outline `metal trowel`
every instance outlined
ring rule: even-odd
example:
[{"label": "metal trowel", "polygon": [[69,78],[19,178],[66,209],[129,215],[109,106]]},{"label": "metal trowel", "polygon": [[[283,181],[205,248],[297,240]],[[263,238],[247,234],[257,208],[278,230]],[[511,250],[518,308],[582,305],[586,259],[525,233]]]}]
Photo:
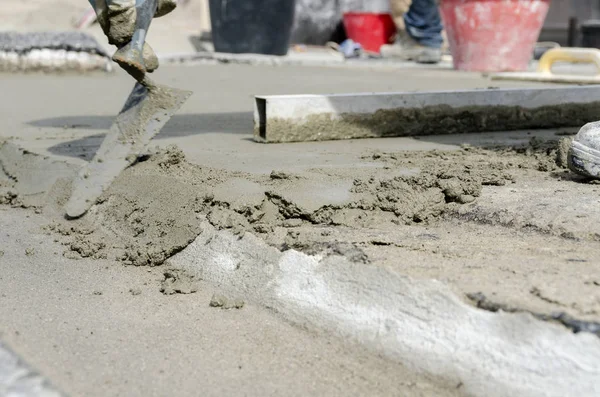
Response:
[{"label": "metal trowel", "polygon": [[178,111],[192,93],[188,91],[177,89],[156,84],[148,78],[143,55],[146,34],[157,8],[157,0],[136,0],[137,16],[136,29],[131,42],[117,51],[113,59],[125,70],[138,81],[92,161],[83,167],[74,181],[72,194],[66,206],[66,217],[73,219],[83,216],[118,176],[122,171],[136,162],[139,156],[145,152],[151,140],[157,135],[174,113]]}]

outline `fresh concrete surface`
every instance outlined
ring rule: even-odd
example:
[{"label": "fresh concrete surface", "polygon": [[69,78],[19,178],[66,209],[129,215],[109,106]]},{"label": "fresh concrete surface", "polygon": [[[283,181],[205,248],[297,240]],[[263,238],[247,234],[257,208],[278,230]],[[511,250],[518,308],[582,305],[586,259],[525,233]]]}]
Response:
[{"label": "fresh concrete surface", "polygon": [[[283,169],[301,167],[313,163],[342,164],[344,155],[370,149],[403,150],[424,150],[449,147],[444,145],[409,139],[393,139],[269,146],[255,144],[252,140],[254,95],[351,93],[356,92],[391,92],[421,90],[442,90],[514,86],[540,87],[540,84],[514,83],[493,84],[476,74],[429,70],[384,71],[380,70],[294,67],[255,67],[243,65],[206,65],[190,67],[165,67],[159,70],[153,78],[158,82],[176,87],[193,89],[194,93],[182,109],[169,123],[157,138],[156,143],[164,146],[175,143],[185,150],[187,156],[195,163],[212,167],[250,172],[269,173],[275,163]],[[122,71],[112,76],[69,76],[55,77],[39,75],[8,75],[0,76],[2,90],[13,94],[0,98],[1,136],[17,138],[28,149],[69,158],[90,157],[121,108],[133,85],[131,78]],[[230,162],[232,154],[238,161]]]},{"label": "fresh concrete surface", "polygon": [[[597,395],[594,382],[599,341],[590,331],[574,335],[567,325],[551,324],[533,318],[563,312],[593,327],[599,320],[597,219],[600,215],[593,204],[597,186],[574,178],[554,166],[551,143],[571,131],[543,131],[331,142],[265,146],[251,141],[253,94],[314,93],[482,88],[493,85],[478,75],[429,70],[384,71],[317,68],[215,65],[162,68],[155,78],[162,83],[193,90],[195,94],[155,141],[162,148],[175,143],[185,152],[186,163],[171,149],[127,170],[89,219],[106,224],[123,239],[131,237],[130,214],[143,213],[137,223],[155,223],[169,230],[161,211],[171,216],[174,206],[182,206],[172,221],[197,228],[208,219],[219,237],[231,236],[233,250],[241,236],[267,246],[261,251],[304,259],[285,268],[290,276],[297,270],[300,278],[276,294],[260,295],[261,290],[251,291],[244,297],[261,307],[288,302],[277,309],[281,317],[291,317],[311,330],[324,329],[347,341],[359,342],[382,355],[443,379],[463,391],[483,396],[485,388],[493,388],[498,395],[563,395],[576,389],[580,395]],[[14,94],[0,99],[0,135],[29,151],[51,156],[48,169],[72,169],[93,155],[133,84],[121,73],[111,76],[0,76],[0,89]],[[395,213],[380,201],[404,200],[393,195],[411,190],[406,178],[445,167],[453,178],[475,175],[478,197],[465,193],[467,204],[445,203],[437,186],[425,191],[436,199],[405,219],[402,207]],[[244,295],[258,280],[240,278],[246,272],[259,277],[265,263],[255,254],[242,265],[242,273],[229,276],[205,274],[206,286]],[[193,261],[205,255],[207,232],[202,228],[196,241],[170,263],[193,274],[207,265]],[[479,292],[501,307],[521,314],[492,314],[472,308],[467,295]],[[378,317],[360,324],[356,302],[371,296],[390,323]],[[139,269],[112,267],[117,284],[140,277]],[[311,263],[326,273],[325,284],[331,289],[321,290],[316,276]],[[406,307],[394,306],[391,292],[398,290]],[[191,298],[195,306],[210,299],[201,292]],[[203,196],[211,204],[190,210]],[[48,217],[55,216],[50,205],[39,208]],[[438,346],[446,346],[445,354],[435,361]],[[15,164],[32,164],[26,153]],[[432,387],[442,381],[433,378],[422,387]],[[223,245],[210,258],[217,264]],[[418,281],[406,288],[406,275]],[[418,187],[414,200],[426,198]],[[395,328],[393,322],[403,319],[405,327]],[[350,263],[346,268],[335,262],[340,258]],[[470,327],[456,327],[463,317]],[[435,171],[433,178],[439,182],[442,171]],[[528,383],[527,370],[537,374]],[[132,206],[110,213],[124,203]],[[417,332],[419,321],[428,332]],[[323,291],[334,296],[323,301]],[[96,267],[102,262],[82,261]],[[379,281],[387,273],[389,284]],[[235,270],[235,261],[224,261]],[[22,355],[32,356],[33,347]],[[485,331],[473,338],[469,333]],[[505,351],[510,357],[498,358]]]},{"label": "fresh concrete surface", "polygon": [[223,396],[227,395],[248,396],[359,396],[370,395],[455,396],[456,390],[413,373],[400,363],[381,358],[354,344],[341,341],[327,334],[302,329],[285,322],[266,309],[248,304],[241,309],[228,311],[209,307],[212,294],[222,292],[213,285],[201,281],[196,294],[164,296],[159,291],[164,269],[150,269],[126,267],[112,261],[67,259],[63,255],[65,248],[42,229],[49,224],[47,219],[30,211],[0,207],[0,251],[0,338],[69,396]]}]

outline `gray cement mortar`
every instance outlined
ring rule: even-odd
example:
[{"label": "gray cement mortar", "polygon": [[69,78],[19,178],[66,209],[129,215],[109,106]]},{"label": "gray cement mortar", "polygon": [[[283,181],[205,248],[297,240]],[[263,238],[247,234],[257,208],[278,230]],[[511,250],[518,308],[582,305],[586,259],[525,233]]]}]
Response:
[{"label": "gray cement mortar", "polygon": [[[225,293],[209,282],[191,278],[177,269],[125,267],[113,261],[64,257],[56,235],[39,231],[48,221],[45,215],[35,214],[30,210],[0,206],[0,251],[0,339],[67,395],[93,397],[120,396],[140,397],[177,395],[183,397],[196,397],[201,389],[203,396],[227,396],[243,394],[250,397],[271,395],[344,397],[406,395],[418,397],[438,396],[442,397],[461,396],[460,390],[410,370],[401,363],[375,354],[366,347],[324,332],[295,326],[267,308]],[[0,380],[7,371],[0,363]]]},{"label": "gray cement mortar", "polygon": [[[71,117],[55,118],[62,110],[32,102],[30,106],[41,109],[39,128],[18,126],[19,114],[5,123],[19,133],[0,149],[1,161],[14,164],[0,180],[18,196],[7,204],[20,205],[21,181],[14,170],[24,169],[35,175],[35,164],[48,170],[65,170],[62,178],[48,178],[46,192],[34,190],[26,206],[33,206],[54,221],[49,229],[65,244],[65,255],[112,258],[133,265],[165,266],[218,285],[234,299],[259,302],[295,322],[354,339],[378,352],[465,389],[466,394],[489,395],[490,389],[500,395],[597,395],[599,340],[592,332],[580,332],[559,322],[539,320],[557,311],[590,324],[598,322],[598,282],[597,210],[593,204],[598,185],[571,177],[562,167],[559,140],[565,132],[547,131],[372,140],[265,147],[251,143],[251,117],[233,114],[206,116],[201,123],[174,120],[157,141],[161,147],[124,172],[82,221],[63,222],[61,208],[69,194],[69,175],[93,150],[103,121],[85,117],[86,131]],[[263,70],[234,67],[245,75],[218,104],[210,85],[210,73],[220,73],[220,69],[203,68],[206,95],[195,95],[186,106],[233,112],[247,102],[238,98],[256,91],[253,81],[262,77],[263,86],[289,84],[291,70],[306,91],[335,79],[354,81],[357,72],[320,70],[317,77],[300,69],[270,69],[266,83]],[[77,112],[93,111],[101,106],[105,80],[96,86],[97,94]],[[479,292],[494,304],[483,305],[468,298]],[[170,75],[177,82],[182,73],[194,80],[189,68]],[[468,85],[475,82],[468,79],[455,82],[445,80],[444,84]],[[369,85],[390,83],[365,75]],[[36,89],[54,85],[53,81],[37,81]],[[32,152],[54,156],[29,158]],[[514,313],[490,313],[502,307]],[[204,127],[201,137],[189,133]],[[583,196],[590,204],[580,204]]]},{"label": "gray cement mortar", "polygon": [[[599,372],[593,363],[600,357],[600,341],[590,332],[574,334],[561,325],[540,321],[528,313],[506,314],[481,311],[463,301],[447,286],[437,281],[407,277],[399,270],[370,263],[370,255],[362,256],[343,246],[329,252],[317,244],[309,248],[318,253],[312,255],[271,244],[250,226],[255,217],[259,226],[268,228],[269,222],[281,228],[301,230],[305,222],[316,226],[325,202],[331,208],[339,207],[343,212],[336,217],[354,224],[356,214],[346,213],[343,206],[351,202],[352,194],[365,195],[366,190],[351,191],[357,184],[335,186],[325,175],[322,183],[312,187],[321,193],[311,195],[301,180],[309,176],[274,172],[266,178],[237,175],[197,168],[186,162],[181,151],[173,146],[166,151],[159,150],[147,160],[125,171],[87,217],[76,223],[59,220],[61,204],[68,192],[68,177],[59,179],[35,204],[56,220],[49,230],[65,236],[67,249],[84,257],[104,258],[119,252],[124,263],[139,265],[167,265],[171,271],[183,271],[190,277],[208,281],[232,296],[255,302],[274,309],[287,319],[310,328],[318,327],[357,341],[393,359],[408,363],[413,369],[461,386],[467,395],[481,395],[495,389],[498,396],[509,394],[551,396],[574,392],[580,395],[595,395]],[[443,188],[427,180],[439,174],[434,173],[422,180],[412,175],[399,177],[405,188],[391,184],[394,190],[413,189],[411,203],[430,189],[444,196]],[[28,164],[32,155],[6,142],[1,148]],[[379,213],[373,221],[382,222],[390,211],[363,207],[361,223],[370,212]],[[440,217],[444,210],[426,201],[422,208],[435,211],[429,216]],[[48,170],[66,164],[40,158],[40,162]],[[459,183],[452,189],[464,189],[476,196],[472,179],[465,188]],[[492,181],[508,181],[510,177],[500,172]],[[402,220],[402,214],[391,213],[387,221]],[[396,224],[416,222],[413,215]],[[542,157],[533,161],[536,166],[545,163]],[[332,226],[331,220],[324,220],[321,226]],[[432,156],[458,156],[451,152]],[[383,161],[398,161],[398,155]],[[490,153],[480,153],[489,160]],[[241,189],[255,194],[241,194]],[[270,184],[271,193],[264,190]]]}]

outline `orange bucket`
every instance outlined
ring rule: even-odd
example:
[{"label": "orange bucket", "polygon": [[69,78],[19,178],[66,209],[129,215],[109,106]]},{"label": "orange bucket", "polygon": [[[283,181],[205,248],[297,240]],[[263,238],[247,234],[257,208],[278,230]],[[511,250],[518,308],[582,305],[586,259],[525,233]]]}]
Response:
[{"label": "orange bucket", "polygon": [[469,71],[490,72],[513,71],[526,71],[533,56],[534,48],[547,15],[551,0],[441,0],[440,9],[453,59],[455,69]]}]

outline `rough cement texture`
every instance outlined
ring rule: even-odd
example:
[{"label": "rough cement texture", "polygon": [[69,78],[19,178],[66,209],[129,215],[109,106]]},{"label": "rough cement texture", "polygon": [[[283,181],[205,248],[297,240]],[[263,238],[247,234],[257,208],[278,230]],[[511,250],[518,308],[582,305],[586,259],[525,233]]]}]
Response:
[{"label": "rough cement texture", "polygon": [[[330,334],[301,329],[281,320],[270,311],[248,302],[240,310],[224,310],[209,306],[214,294],[232,297],[208,282],[196,280],[197,293],[165,295],[159,291],[167,268],[157,269],[126,267],[108,260],[70,259],[61,256],[62,247],[41,231],[49,219],[31,211],[0,206],[0,242],[5,254],[0,261],[0,336],[3,342],[51,380],[53,384],[70,396],[110,397],[115,396],[198,396],[200,389],[203,396],[247,395],[252,397],[285,395],[296,396],[388,396],[392,395],[452,397],[462,395],[454,387],[414,373],[402,364],[376,356],[363,347],[336,338]],[[3,355],[0,348],[0,386],[5,373]],[[26,248],[36,248],[33,256],[24,255]],[[35,381],[40,378],[20,378]]]},{"label": "rough cement texture", "polygon": [[[258,139],[271,143],[317,141],[326,140],[430,135],[501,131],[582,126],[597,119],[600,107],[600,103],[592,102],[584,105],[576,104],[563,104],[559,106],[545,106],[533,109],[516,106],[497,106],[492,109],[488,106],[476,106],[455,108],[449,105],[433,106],[419,108],[380,110],[372,114],[322,114],[309,116],[303,122],[291,121],[284,119],[272,118],[268,120],[266,136]],[[255,131],[255,136],[261,136],[260,132]]]},{"label": "rough cement texture", "polygon": [[[467,147],[459,151],[389,155],[373,154],[372,159],[401,163],[400,172],[390,174],[389,167],[364,170],[361,175],[340,170],[294,175],[274,172],[268,177],[203,169],[186,162],[183,153],[174,147],[156,152],[145,161],[125,171],[101,198],[89,217],[94,221],[84,220],[120,236],[113,247],[122,249],[121,260],[132,265],[160,265],[168,257],[184,248],[199,234],[200,216],[206,216],[215,227],[234,230],[239,233],[249,231],[262,235],[266,240],[279,247],[290,245],[311,250],[310,244],[290,238],[278,241],[279,228],[300,226],[304,223],[315,225],[341,225],[361,227],[378,224],[408,224],[432,221],[459,204],[471,203],[480,196],[484,185],[503,186],[515,179],[507,170],[528,168],[548,170],[557,170],[555,144],[534,142],[537,152],[530,145],[520,149],[501,149],[499,156],[494,151]],[[75,240],[70,246],[87,256],[96,255],[108,245],[94,241],[95,235],[85,228],[82,234],[71,227]],[[106,241],[102,232],[99,240]]]},{"label": "rough cement texture", "polygon": [[[425,257],[431,249],[451,265],[438,269],[431,276],[451,281],[461,295],[477,292],[496,295],[525,310],[540,311],[548,314],[558,311],[589,321],[600,321],[600,307],[593,281],[600,273],[593,259],[600,230],[594,222],[580,216],[580,212],[595,213],[594,205],[565,208],[564,201],[556,199],[560,185],[578,183],[558,180],[566,171],[556,163],[558,142],[533,139],[519,146],[492,148],[465,146],[460,150],[392,153],[376,152],[362,157],[382,165],[361,170],[317,169],[301,173],[275,172],[269,175],[257,175],[198,167],[184,160],[182,153],[174,148],[156,152],[146,160],[125,171],[104,195],[80,227],[62,223],[62,233],[71,237],[66,247],[84,256],[109,256],[135,266],[157,266],[192,242],[200,232],[204,217],[214,228],[230,230],[240,236],[247,232],[257,235],[270,245],[283,250],[291,248],[311,254],[343,254],[356,261],[396,267],[395,258],[410,254]],[[481,240],[474,250],[498,250],[500,242],[510,251],[521,245],[521,233],[533,231],[558,238],[560,245],[531,261],[547,267],[551,263],[581,263],[591,284],[582,285],[580,271],[571,268],[544,275],[543,279],[530,285],[526,283],[493,285],[499,276],[505,279],[507,268],[520,273],[523,263],[484,267],[489,283],[479,279],[480,290],[473,291],[471,271],[459,278],[454,268],[471,268],[465,260],[468,254],[454,254],[458,241],[451,237],[459,222],[465,222],[464,230],[474,229],[473,241]],[[532,199],[548,191],[520,188],[520,182],[530,184],[541,178],[549,179],[546,185],[556,185],[553,200]],[[481,236],[488,226],[510,227],[497,232],[506,239],[486,240]],[[414,266],[402,267],[402,274],[424,275],[420,258]],[[551,287],[553,298],[541,299],[530,292],[534,288],[545,290]],[[584,183],[577,186],[593,195],[596,186]],[[548,238],[531,235],[532,247]],[[532,203],[532,209],[521,209],[523,201]],[[556,249],[567,251],[557,258]],[[557,213],[564,213],[562,222],[557,219]]]},{"label": "rough cement texture", "polygon": [[[434,86],[438,89],[488,85],[478,77],[417,70],[401,80],[396,73],[294,68],[205,67],[162,70],[162,79],[175,86],[182,84],[198,93],[155,141],[160,147],[123,172],[85,219],[67,224],[57,216],[69,192],[68,178],[55,179],[46,194],[38,193],[39,210],[56,222],[50,235],[67,245],[67,256],[72,250],[136,265],[158,265],[179,252],[169,263],[169,279],[161,272],[160,280],[175,284],[182,274],[208,280],[224,298],[258,302],[311,329],[320,327],[367,345],[394,360],[407,363],[469,393],[482,395],[484,386],[503,395],[594,394],[598,341],[593,329],[599,318],[599,294],[597,185],[564,172],[564,136],[575,131],[530,131],[312,143],[292,145],[258,145],[252,142],[252,93],[318,93],[367,90],[396,91]],[[127,92],[131,82],[118,75],[113,78],[15,79],[0,81],[3,87],[17,91],[10,104],[22,111],[4,111],[2,134],[13,139],[2,147],[3,158],[17,159],[14,169],[30,169],[33,161],[18,146],[53,158],[42,166],[51,173],[54,163],[71,171],[93,156],[116,112],[106,99]],[[43,103],[27,92],[56,92],[67,83],[70,87],[59,103]],[[82,103],[79,95],[93,88],[97,95]],[[2,179],[20,194],[9,171]],[[490,313],[501,306],[516,314]]]},{"label": "rough cement texture", "polygon": [[[378,260],[373,257],[384,253],[388,247],[402,248],[384,240],[403,229],[398,226],[424,223],[429,229],[445,228],[457,221],[434,222],[449,209],[482,199],[482,185],[502,186],[514,179],[507,170],[543,171],[560,169],[556,162],[558,145],[531,141],[521,149],[503,148],[495,160],[493,150],[465,148],[458,151],[383,156],[377,152],[374,159],[393,162],[405,160],[421,172],[409,176],[381,177],[391,172],[386,167],[367,170],[366,180],[376,187],[365,188],[356,180],[348,186],[328,182],[345,178],[343,173],[332,179],[332,171],[309,179],[315,194],[300,180],[310,178],[309,174],[272,173],[268,176],[219,172],[224,183],[207,176],[215,173],[187,163],[174,148],[152,154],[149,159],[127,170],[106,193],[106,198],[82,222],[90,222],[95,229],[73,229],[77,239],[123,242],[131,235],[136,246],[113,246],[134,257],[121,257],[132,264],[159,264],[175,253],[187,248],[168,263],[201,280],[208,280],[231,294],[238,294],[275,309],[292,321],[333,330],[342,336],[353,338],[397,361],[412,357],[408,362],[416,370],[432,375],[439,373],[448,384],[460,384],[467,394],[480,395],[492,387],[500,395],[511,393],[534,395],[563,395],[576,379],[577,394],[594,395],[598,375],[586,361],[600,358],[600,343],[593,334],[598,328],[591,320],[597,319],[597,302],[582,294],[581,286],[564,271],[556,272],[557,279],[575,284],[567,291],[576,301],[566,308],[545,289],[546,282],[530,289],[512,312],[534,312],[527,307],[532,296],[558,308],[585,327],[573,328],[570,323],[548,324],[526,315],[490,317],[456,298],[441,284],[403,280],[401,274],[415,276],[420,270],[395,251]],[[161,289],[164,294],[196,292],[169,272]],[[500,329],[508,329],[509,335],[524,332],[538,336],[518,343],[500,337],[494,346],[484,341]],[[478,347],[475,353],[441,354],[446,343],[459,350],[467,344]],[[223,297],[213,297],[211,305],[233,309],[243,304]],[[439,270],[437,279],[456,274],[456,267],[466,264],[461,257],[450,266]],[[371,233],[373,250],[356,243],[356,234]],[[479,250],[487,244],[482,230],[473,235]],[[469,294],[458,281],[449,285],[460,294]],[[486,357],[489,367],[481,369],[474,357]],[[416,317],[429,324],[428,333],[411,319]],[[416,238],[439,241],[438,231]],[[486,268],[486,279],[498,280],[493,268]],[[587,262],[581,255],[594,254],[593,246],[589,253],[579,248],[577,260]],[[553,320],[557,318],[535,312],[537,319]],[[447,161],[443,174],[434,168],[441,162]],[[260,185],[269,189],[258,202]],[[255,195],[243,195],[251,182]],[[512,287],[503,287],[499,294],[512,294]],[[587,275],[599,273],[592,262]],[[480,278],[478,287],[486,293],[484,278]],[[488,371],[503,374],[490,381]],[[148,233],[155,226],[166,235]],[[235,234],[221,234],[217,229],[229,229]],[[301,255],[298,250],[313,252],[316,256]],[[156,182],[169,194],[159,194]],[[174,202],[172,197],[181,197],[188,202]],[[498,247],[498,236],[488,247]],[[149,206],[143,204],[148,196],[153,200]],[[176,232],[189,233],[189,241]],[[180,191],[185,186],[193,187],[191,192]],[[362,302],[355,308],[347,305],[351,302]],[[393,341],[402,334],[402,343]],[[564,363],[557,358],[569,356]],[[319,238],[311,233],[316,227]],[[231,201],[217,201],[226,197]]]}]

